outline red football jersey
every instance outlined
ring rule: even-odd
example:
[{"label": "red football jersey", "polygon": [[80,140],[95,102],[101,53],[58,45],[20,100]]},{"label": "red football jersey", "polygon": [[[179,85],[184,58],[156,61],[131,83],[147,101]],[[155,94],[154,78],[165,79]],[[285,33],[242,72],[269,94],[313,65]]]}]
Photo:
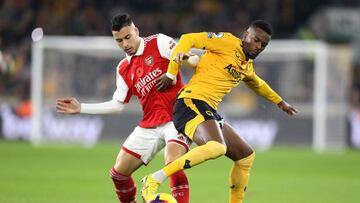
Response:
[{"label": "red football jersey", "polygon": [[125,103],[128,103],[131,96],[134,95],[138,97],[143,110],[143,117],[139,124],[140,127],[147,128],[154,127],[163,124],[172,120],[172,112],[173,106],[177,93],[183,86],[180,75],[178,75],[176,84],[172,86],[164,92],[160,92],[156,90],[156,84],[155,79],[166,73],[171,55],[177,43],[171,38],[162,34],[158,34],[143,38],[142,39],[138,50],[133,56],[128,56],[120,62],[117,68],[117,88],[112,98]]}]

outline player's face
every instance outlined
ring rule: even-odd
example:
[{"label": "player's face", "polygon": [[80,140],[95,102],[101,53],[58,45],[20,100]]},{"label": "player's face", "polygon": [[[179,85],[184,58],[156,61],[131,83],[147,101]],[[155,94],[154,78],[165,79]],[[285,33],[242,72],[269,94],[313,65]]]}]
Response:
[{"label": "player's face", "polygon": [[129,25],[131,26],[125,26],[120,29],[120,31],[112,31],[113,36],[117,43],[120,48],[124,50],[124,52],[128,55],[132,55],[136,53],[139,47],[140,43],[139,31],[138,30],[134,25]]},{"label": "player's face", "polygon": [[269,42],[271,38],[271,36],[261,29],[259,28],[255,28],[251,27],[246,31],[244,32],[243,39],[242,38],[243,44],[243,50],[246,56],[251,59],[255,59],[265,48]]}]

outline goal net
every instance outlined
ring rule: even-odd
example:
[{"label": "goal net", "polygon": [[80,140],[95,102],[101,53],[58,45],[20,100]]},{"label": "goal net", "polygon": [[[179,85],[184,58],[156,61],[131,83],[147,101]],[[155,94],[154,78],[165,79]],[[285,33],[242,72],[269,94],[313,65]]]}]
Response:
[{"label": "goal net", "polygon": [[[242,83],[225,97],[219,108],[219,113],[251,144],[261,149],[266,149],[275,144],[302,145],[311,145],[315,150],[320,151],[328,149],[341,149],[346,147],[347,137],[346,121],[347,71],[343,64],[347,62],[345,54],[339,54],[337,49],[330,49],[330,46],[319,41],[272,40],[264,52],[255,60],[254,67],[257,73],[261,77],[289,103],[295,106],[301,112],[293,117],[289,117],[274,105],[262,98],[254,94]],[[94,144],[100,139],[125,139],[131,132],[136,125],[141,116],[141,108],[136,99],[132,99],[125,111],[118,115],[79,115],[73,116],[57,114],[55,110],[55,98],[72,96],[78,98],[80,102],[101,102],[110,100],[115,89],[115,73],[118,62],[125,57],[124,53],[119,49],[111,37],[77,37],[47,36],[42,40],[34,43],[32,49],[32,100],[34,107],[32,122],[31,140],[34,144],[53,142],[73,142],[88,145]],[[191,75],[191,69],[182,68],[183,80],[187,81]]]}]

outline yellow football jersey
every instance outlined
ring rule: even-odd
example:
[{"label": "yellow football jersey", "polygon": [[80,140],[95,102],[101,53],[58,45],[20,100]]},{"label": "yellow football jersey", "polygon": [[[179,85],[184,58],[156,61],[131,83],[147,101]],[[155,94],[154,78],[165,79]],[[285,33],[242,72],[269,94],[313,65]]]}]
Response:
[{"label": "yellow football jersey", "polygon": [[[258,94],[266,98],[270,101],[276,104],[282,101],[281,97],[267,85],[267,83],[257,76],[253,68],[253,62],[251,59],[247,60],[242,48],[242,41],[230,33],[210,33],[204,32],[200,33],[183,34],[173,54],[173,58],[178,52],[187,52],[192,48],[204,49],[205,51],[200,60],[190,81],[184,86],[179,95],[178,98],[191,98],[204,101],[209,104],[212,108],[217,109],[218,105],[226,94],[230,92],[232,88],[238,85],[241,81],[245,82],[248,86]],[[179,68],[179,64],[171,60],[167,72],[173,75],[177,75]]]}]

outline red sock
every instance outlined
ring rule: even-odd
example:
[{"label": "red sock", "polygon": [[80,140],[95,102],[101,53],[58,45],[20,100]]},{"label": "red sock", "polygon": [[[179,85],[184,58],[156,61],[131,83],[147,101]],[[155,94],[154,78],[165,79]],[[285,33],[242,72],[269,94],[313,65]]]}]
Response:
[{"label": "red sock", "polygon": [[113,181],[115,187],[115,191],[117,195],[117,196],[121,203],[136,203],[135,199],[136,191],[136,186],[131,176],[124,175],[119,173],[113,168],[111,169],[110,175]]},{"label": "red sock", "polygon": [[188,182],[185,172],[184,174],[184,171],[180,171],[170,176],[170,186],[173,197],[177,200],[178,203],[188,203],[189,201],[189,192],[190,194]]}]

